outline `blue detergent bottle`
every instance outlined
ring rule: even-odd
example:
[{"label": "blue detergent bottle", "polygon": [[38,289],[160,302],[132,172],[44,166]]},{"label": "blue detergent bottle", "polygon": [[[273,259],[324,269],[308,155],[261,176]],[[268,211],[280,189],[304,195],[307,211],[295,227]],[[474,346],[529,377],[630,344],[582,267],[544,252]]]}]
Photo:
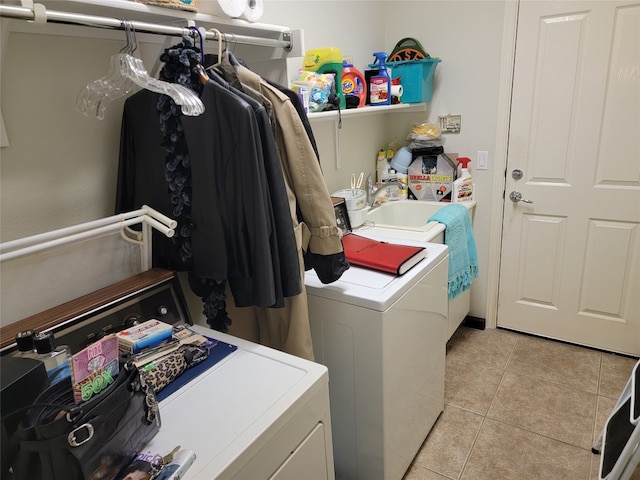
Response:
[{"label": "blue detergent bottle", "polygon": [[370,78],[369,82],[369,86],[370,106],[391,105],[391,77],[387,67],[386,66],[386,60],[388,56],[385,52],[377,52],[373,54],[375,58],[374,65],[378,63],[378,73]]}]

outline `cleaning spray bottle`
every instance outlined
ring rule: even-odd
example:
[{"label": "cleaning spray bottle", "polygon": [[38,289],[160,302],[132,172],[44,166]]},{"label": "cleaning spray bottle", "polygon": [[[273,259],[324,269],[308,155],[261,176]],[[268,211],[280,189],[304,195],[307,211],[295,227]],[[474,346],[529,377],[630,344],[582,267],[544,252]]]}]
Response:
[{"label": "cleaning spray bottle", "polygon": [[370,103],[372,106],[387,105],[391,104],[391,77],[386,66],[386,58],[389,56],[384,52],[377,52],[373,54],[375,58],[374,64],[378,62],[378,73],[370,78],[369,83]]},{"label": "cleaning spray bottle", "polygon": [[469,202],[474,200],[474,184],[471,175],[468,170],[468,165],[471,161],[471,159],[467,157],[457,157],[458,178],[453,182],[452,199],[453,203]]}]

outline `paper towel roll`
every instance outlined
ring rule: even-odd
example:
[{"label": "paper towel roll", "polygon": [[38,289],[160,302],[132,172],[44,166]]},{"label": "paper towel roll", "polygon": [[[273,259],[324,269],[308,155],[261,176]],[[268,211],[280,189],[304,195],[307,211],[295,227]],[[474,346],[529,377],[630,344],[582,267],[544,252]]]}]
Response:
[{"label": "paper towel roll", "polygon": [[248,0],[200,0],[198,4],[198,9],[200,13],[210,14],[221,17],[227,16],[233,18],[237,18],[243,15]]},{"label": "paper towel roll", "polygon": [[246,5],[244,11],[244,18],[250,22],[257,22],[262,17],[263,13],[263,0],[246,0]]},{"label": "paper towel roll", "polygon": [[402,85],[392,85],[391,88],[391,95],[399,98],[401,97],[403,93],[403,89]]}]

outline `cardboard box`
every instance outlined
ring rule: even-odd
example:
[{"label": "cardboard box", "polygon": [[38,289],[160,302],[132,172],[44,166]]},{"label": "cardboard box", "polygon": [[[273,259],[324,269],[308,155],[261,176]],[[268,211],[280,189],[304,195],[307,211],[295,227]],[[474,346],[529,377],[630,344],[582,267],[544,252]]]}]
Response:
[{"label": "cardboard box", "polygon": [[453,183],[456,179],[456,175],[457,171],[456,166],[457,153],[444,153],[437,155],[424,155],[416,157],[409,167],[408,172],[409,189],[411,197],[418,200],[433,201],[441,201],[450,202],[453,187]]},{"label": "cardboard box", "polygon": [[124,353],[136,353],[145,348],[155,347],[164,341],[171,338],[173,329],[172,325],[153,319],[152,319],[117,333],[119,350]]}]

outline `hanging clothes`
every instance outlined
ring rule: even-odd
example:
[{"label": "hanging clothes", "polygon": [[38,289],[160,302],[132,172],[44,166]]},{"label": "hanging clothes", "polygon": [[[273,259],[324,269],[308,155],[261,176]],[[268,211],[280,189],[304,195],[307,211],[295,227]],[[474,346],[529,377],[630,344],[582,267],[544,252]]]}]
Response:
[{"label": "hanging clothes", "polygon": [[[277,198],[284,195],[283,183],[271,185],[274,193],[270,194],[263,179],[261,151],[257,147],[260,143],[253,119],[247,106],[236,98],[223,94],[216,106],[225,105],[225,114],[233,114],[235,105],[236,120],[247,127],[234,129],[236,141],[229,141],[228,132],[219,130],[221,124],[215,116],[200,116],[197,125],[202,126],[204,120],[212,120],[214,143],[206,141],[187,147],[186,134],[181,119],[168,97],[161,97],[158,107],[161,111],[161,129],[164,135],[164,148],[168,151],[167,178],[175,176],[172,166],[179,168],[183,163],[172,157],[189,158],[189,167],[193,172],[190,191],[195,190],[202,200],[195,203],[201,207],[205,205],[204,196],[209,200],[212,194],[218,201],[215,210],[221,217],[223,228],[215,231],[223,233],[227,241],[225,251],[216,253],[215,261],[224,259],[221,266],[227,270],[226,278],[235,294],[236,304],[278,307],[283,306],[283,296],[300,292],[301,281],[296,272],[297,259],[291,247],[293,240],[290,220],[282,215],[271,215],[271,206],[284,203]],[[206,250],[199,249],[198,240],[203,238],[202,231],[213,232],[210,228],[191,213],[193,201],[181,210],[189,212],[185,229],[192,234],[182,242],[191,248],[180,250],[194,255],[199,259],[193,262],[189,278],[190,288],[204,300],[203,310],[209,324],[214,328],[226,331],[230,323],[225,310],[224,281],[210,278],[216,274],[203,271],[208,265],[202,265]],[[160,59],[166,63],[160,73],[161,80],[179,83],[204,95],[200,79],[200,54],[193,48],[190,39],[186,38],[183,43],[166,50]],[[216,179],[225,179],[220,173],[228,173],[238,166],[248,167],[247,175],[254,175],[253,166],[257,166],[257,176],[251,181],[244,181],[247,187],[256,186],[263,196],[255,195],[259,204],[248,202],[250,209],[243,209],[237,194],[239,190],[218,185],[216,189],[205,189],[205,185],[213,185],[210,175],[212,165],[223,169],[216,172]],[[208,152],[212,144],[217,151],[216,162],[212,164]],[[254,142],[247,144],[238,138],[242,130]],[[210,131],[206,129],[199,138],[211,140]],[[180,198],[171,184],[171,196]],[[217,165],[231,160],[231,167]],[[265,255],[263,248],[269,248],[271,255]],[[283,254],[279,254],[279,244],[283,245]],[[289,268],[281,269],[280,261]],[[228,192],[236,192],[235,203],[233,196]],[[229,212],[234,207],[240,210]],[[285,219],[276,221],[277,216]],[[193,235],[195,228],[200,231]]]},{"label": "hanging clothes", "polygon": [[[339,242],[337,253],[327,253],[326,249],[312,245],[308,248],[317,224],[319,218],[328,223],[335,222],[335,212],[324,181],[315,140],[309,121],[298,95],[291,90],[256,75],[230,52],[226,51],[218,64],[216,55],[206,55],[205,62],[210,76],[215,71],[232,85],[232,89],[246,93],[264,104],[270,114],[270,119],[285,173],[290,171],[292,176],[286,178],[290,207],[295,210],[294,225],[302,225],[303,244],[303,263],[306,270],[314,269],[321,282],[327,284],[336,281],[349,266]],[[250,82],[242,82],[237,73],[237,67],[243,67],[243,71],[253,76]],[[329,250],[336,248],[335,230],[332,230],[325,245],[330,244]],[[311,163],[312,150],[318,160],[317,166]],[[299,192],[312,192],[309,194],[300,201]],[[312,190],[319,186],[317,191]]]},{"label": "hanging clothes", "polygon": [[258,75],[242,65],[227,50],[216,70],[232,85],[242,89],[248,87],[260,93],[273,107],[273,129],[289,194],[291,214],[295,224],[299,223],[303,225],[303,249],[325,257],[327,261],[333,262],[335,278],[331,281],[336,281],[349,266],[344,258],[340,231],[336,225],[335,212],[319,163],[314,161],[315,151],[306,133],[303,122],[288,96]]},{"label": "hanging clothes", "polygon": [[[211,326],[221,330],[231,321],[226,317],[224,287],[225,281],[236,306],[251,312],[260,329],[261,343],[313,361],[306,294],[304,287],[305,252],[319,257],[317,273],[329,282],[338,278],[348,268],[331,200],[322,176],[315,146],[290,98],[274,85],[268,97],[259,82],[239,88],[213,73],[204,85],[198,83],[198,71],[183,50],[198,51],[186,37],[180,45],[170,48],[176,62],[164,56],[163,80],[188,84],[198,92],[205,105],[205,115],[185,118],[169,108],[153,114],[153,102],[163,101],[149,92],[140,92],[125,102],[116,208],[120,212],[140,204],[163,205],[162,211],[179,214],[180,234],[175,242],[154,238],[154,265],[190,271],[189,285],[205,302],[203,309]],[[172,168],[189,172],[178,181]],[[153,130],[158,118],[165,131]]]},{"label": "hanging clothes", "polygon": [[[190,160],[179,118],[179,109],[168,97],[143,90],[126,100],[123,115],[120,156],[116,201],[116,212],[121,212],[143,204],[149,204],[174,217],[178,223],[176,233],[171,240],[154,232],[153,265],[189,272],[189,284],[194,293],[203,298],[203,312],[210,326],[216,330],[227,331],[231,321],[226,314],[226,306],[224,293],[225,281],[194,276],[191,241],[193,226],[191,211],[192,181]],[[187,38],[184,42],[165,50],[161,59],[166,63],[160,76],[198,91],[197,73],[191,74],[191,64],[197,64],[201,55],[192,48],[192,42]],[[217,246],[212,243],[211,248],[215,251]]]},{"label": "hanging clothes", "polygon": [[[337,229],[334,208],[323,177],[314,146],[306,132],[304,118],[295,107],[290,97],[282,88],[269,83],[237,62],[229,52],[225,52],[221,63],[215,66],[215,70],[234,87],[258,98],[271,112],[271,124],[276,140],[287,187],[291,216],[296,229],[301,267],[300,275],[304,278],[305,261],[308,255],[314,255],[316,261],[313,267],[326,284],[338,279],[349,266],[342,249],[341,234]],[[285,309],[272,309],[254,308],[234,311],[234,318],[242,317],[244,321],[251,321],[257,323],[261,343],[313,360],[313,354],[308,317],[308,306],[305,287],[303,283],[303,294],[285,299]]]}]

